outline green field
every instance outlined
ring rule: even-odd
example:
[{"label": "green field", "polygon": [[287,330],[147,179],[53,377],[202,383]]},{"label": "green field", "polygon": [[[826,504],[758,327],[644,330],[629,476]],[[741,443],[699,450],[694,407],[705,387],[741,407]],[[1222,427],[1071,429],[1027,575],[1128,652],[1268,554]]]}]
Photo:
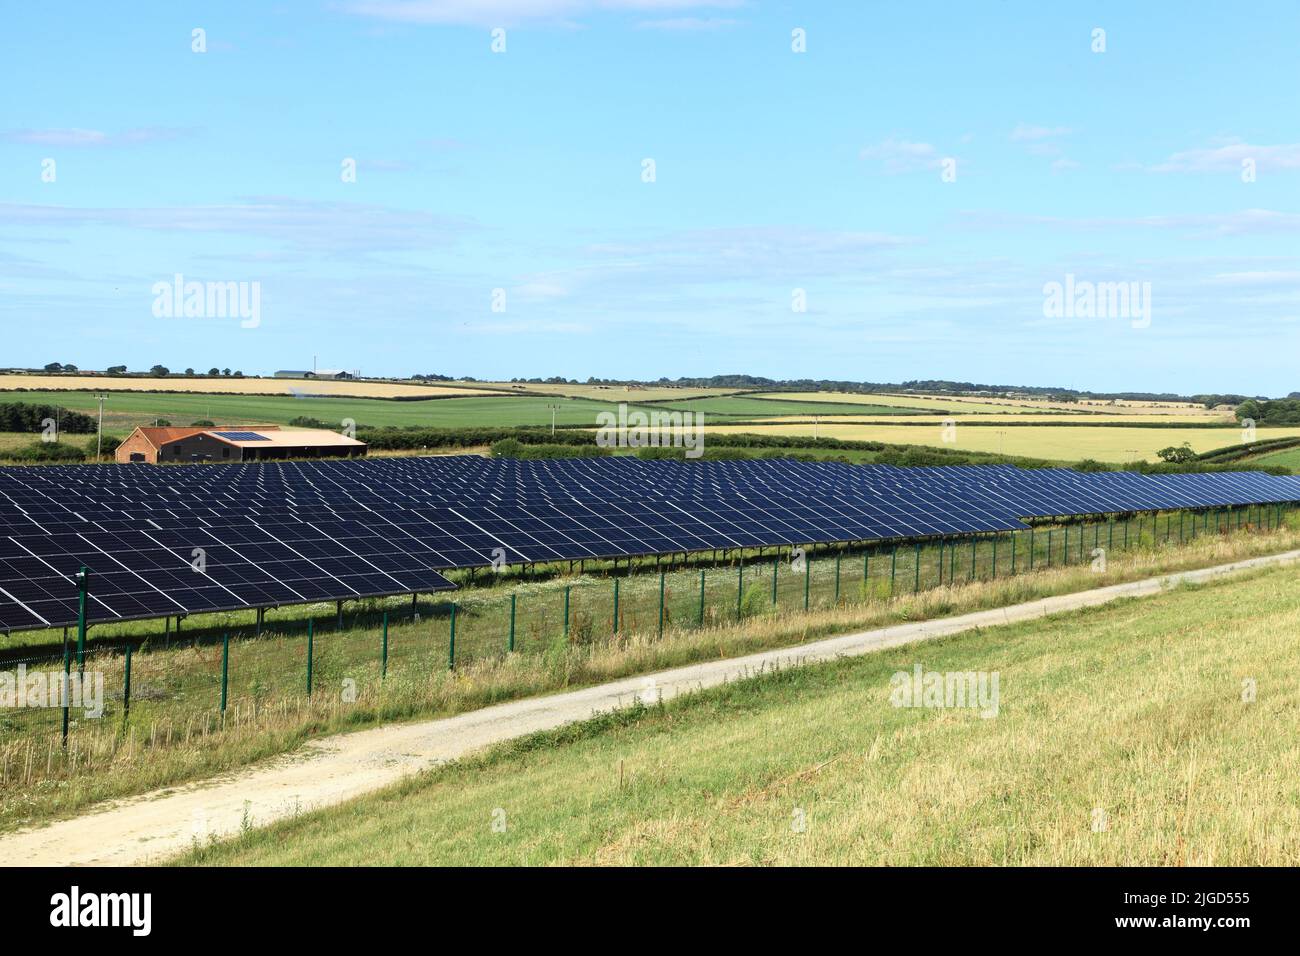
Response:
[{"label": "green field", "polygon": [[1294,473],[1300,473],[1300,448],[1292,448],[1251,458],[1242,463],[1252,466],[1278,466],[1288,468]]},{"label": "green field", "polygon": [[[135,427],[162,418],[177,426],[207,419],[218,424],[285,423],[304,416],[335,424],[349,418],[361,425],[447,427],[502,426],[546,426],[551,424],[553,405],[556,425],[596,425],[599,412],[616,411],[623,398],[613,394],[609,401],[581,398],[518,396],[443,398],[414,401],[356,398],[293,397],[145,392],[114,392],[104,405],[106,433],[124,435]],[[722,397],[694,399],[651,405],[629,405],[645,411],[692,411],[725,418],[759,418],[786,415],[848,415],[843,404],[799,402]],[[0,392],[0,400],[51,404],[94,415],[99,411],[93,393],[72,391]],[[874,414],[914,414],[912,410],[874,405],[866,410]]]},{"label": "green field", "polygon": [[878,405],[854,404],[808,401],[793,401],[777,399],[762,399],[737,396],[731,397],[702,398],[662,403],[655,407],[667,409],[697,412],[710,416],[755,419],[789,416],[818,416],[917,415],[916,409]]},{"label": "green field", "polygon": [[[597,426],[597,413],[617,410],[617,403],[578,399],[513,396],[454,398],[409,401],[339,398],[309,398],[140,392],[113,394],[105,404],[105,431],[122,436],[138,425],[150,424],[159,417],[179,426],[208,419],[217,424],[285,424],[297,417],[311,417],[331,424],[350,418],[360,425],[446,427],[551,425],[553,404],[556,424]],[[0,400],[51,404],[90,414],[98,414],[98,404],[88,392],[0,392]]]},{"label": "green field", "polygon": [[[523,740],[432,772],[388,791],[197,850],[181,862],[226,865],[758,865],[1295,865],[1300,862],[1300,748],[1293,733],[1300,700],[1300,664],[1293,639],[1300,622],[1300,574],[1289,568],[1033,622],[989,629],[844,661],[770,675],[639,712],[623,713]],[[901,708],[891,705],[891,676],[918,666],[929,672],[997,672],[1000,681],[997,714],[986,719],[971,709]]]}]

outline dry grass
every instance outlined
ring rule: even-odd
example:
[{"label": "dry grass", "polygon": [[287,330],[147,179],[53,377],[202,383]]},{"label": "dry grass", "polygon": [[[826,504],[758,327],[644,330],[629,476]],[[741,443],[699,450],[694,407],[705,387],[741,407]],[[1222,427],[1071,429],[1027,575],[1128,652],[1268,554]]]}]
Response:
[{"label": "dry grass", "polygon": [[4,390],[22,389],[34,391],[86,391],[178,392],[223,395],[269,395],[288,396],[302,394],[333,396],[382,398],[492,395],[500,392],[475,386],[420,385],[384,382],[253,378],[167,378],[43,375],[20,375],[0,375],[0,397]]},{"label": "dry grass", "polygon": [[[1297,568],[1291,567],[1047,619],[974,632],[836,663],[782,671],[640,712],[625,712],[502,746],[370,796],[192,852],[180,862],[226,865],[1161,865],[1296,865],[1300,860],[1300,748],[1294,733],[1300,701],[1300,660],[1293,650],[1300,617]],[[919,665],[929,672],[997,672],[1001,684],[998,714],[985,720],[971,710],[893,707],[890,675]],[[1257,697],[1242,693],[1246,681],[1255,681]]]},{"label": "dry grass", "polygon": [[1198,404],[1169,402],[1089,401],[1076,403],[1054,402],[1042,399],[1010,399],[989,397],[900,395],[887,393],[871,394],[827,392],[783,393],[758,393],[754,397],[793,399],[814,401],[879,404],[934,410],[939,409],[969,412],[988,411],[1080,411],[1120,415],[1159,415],[1188,416],[1203,420],[1231,419],[1231,415],[1206,409]]},{"label": "dry grass", "polygon": [[[377,661],[344,663],[341,643],[334,657],[325,641],[318,644],[317,687],[335,689],[344,675],[356,680],[357,700],[344,704],[336,690],[323,690],[309,700],[303,695],[301,642],[249,641],[247,652],[232,653],[232,707],[223,732],[215,706],[220,649],[209,646],[184,652],[205,657],[208,685],[193,692],[209,702],[204,709],[150,709],[146,700],[134,705],[129,727],[116,718],[75,724],[72,747],[63,753],[52,732],[0,745],[0,829],[69,814],[99,801],[194,780],[290,750],[308,738],[383,722],[454,714],[505,700],[587,685],[707,659],[734,656],[896,622],[934,618],[1247,557],[1300,547],[1300,531],[1289,527],[1271,532],[1203,537],[1178,548],[1151,547],[1112,557],[1104,574],[1074,565],[885,599],[877,588],[856,595],[845,589],[846,601],[835,607],[803,613],[763,610],[739,622],[720,614],[704,627],[673,626],[659,640],[652,619],[613,638],[588,636],[582,643],[555,638],[534,643],[528,652],[482,656],[447,672],[438,662],[443,649],[401,638],[407,657],[391,660],[388,680],[380,682]],[[290,668],[253,665],[248,653],[297,661]],[[166,686],[166,670],[154,678],[141,671],[136,687]],[[354,638],[373,646],[373,633],[357,632]],[[109,673],[106,680],[111,688],[118,675]]]},{"label": "dry grass", "polygon": [[[803,422],[760,426],[707,424],[706,439],[723,446],[728,434],[757,433],[765,435],[806,436],[920,445],[1067,461],[1089,458],[1107,462],[1126,462],[1142,459],[1155,460],[1157,450],[1187,442],[1198,453],[1243,442],[1240,427],[1181,428],[1125,428],[1112,425],[1061,426],[1049,424],[1001,428],[986,426],[956,426],[955,441],[945,442],[942,420],[932,419],[929,425],[888,425]],[[1300,428],[1273,428],[1260,431],[1260,439],[1300,436]]]},{"label": "dry grass", "polygon": [[541,394],[615,402],[635,402],[681,400],[724,396],[734,394],[740,390],[733,388],[675,388],[647,386],[564,384],[547,384],[499,382],[480,384],[507,391],[541,393]]}]

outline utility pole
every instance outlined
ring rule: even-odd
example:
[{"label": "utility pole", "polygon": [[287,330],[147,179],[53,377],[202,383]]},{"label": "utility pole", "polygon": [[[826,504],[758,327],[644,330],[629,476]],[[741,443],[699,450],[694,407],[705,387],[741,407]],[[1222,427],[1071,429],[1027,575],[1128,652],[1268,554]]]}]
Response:
[{"label": "utility pole", "polygon": [[560,406],[557,404],[549,404],[548,407],[552,412],[551,436],[555,435],[556,425],[556,412]]},{"label": "utility pole", "polygon": [[98,400],[99,406],[99,413],[97,437],[97,448],[96,461],[98,462],[102,457],[102,437],[103,407],[104,403],[109,397],[104,394],[99,394],[94,397]]}]

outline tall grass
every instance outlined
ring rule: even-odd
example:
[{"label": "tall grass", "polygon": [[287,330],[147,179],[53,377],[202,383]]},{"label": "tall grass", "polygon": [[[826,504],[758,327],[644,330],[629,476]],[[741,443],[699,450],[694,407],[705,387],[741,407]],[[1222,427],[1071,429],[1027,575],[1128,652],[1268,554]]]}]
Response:
[{"label": "tall grass", "polygon": [[[771,602],[772,564],[764,563],[706,572],[703,620],[699,613],[699,570],[664,575],[664,628],[660,637],[658,575],[621,577],[616,633],[611,578],[556,578],[471,590],[458,597],[457,668],[448,670],[449,605],[424,606],[421,618],[390,620],[387,674],[381,674],[381,633],[373,617],[360,626],[315,630],[311,697],[306,692],[306,640],[303,632],[241,637],[231,643],[226,713],[219,712],[222,645],[204,641],[166,649],[153,642],[133,656],[130,719],[122,711],[123,655],[113,646],[90,655],[86,670],[103,672],[111,696],[103,719],[73,719],[67,748],[62,747],[60,710],[0,711],[0,829],[72,812],[95,802],[190,780],[291,750],[311,737],[384,722],[451,714],[511,699],[722,656],[731,656],[859,629],[977,610],[1300,546],[1295,517],[1276,530],[1202,535],[1181,545],[1148,520],[1142,541],[1130,530],[1130,551],[1109,557],[1104,572],[1094,568],[1089,549],[1093,534],[1104,541],[1106,526],[1085,533],[1083,563],[1062,564],[1038,554],[1034,572],[1010,575],[1005,541],[999,556],[999,577],[993,578],[991,541],[976,545],[973,572],[969,546],[921,550],[921,564],[894,566],[886,554],[864,555],[814,559],[808,577],[777,564],[777,604]],[[510,593],[516,597],[515,653],[506,653]],[[562,627],[565,588],[569,595],[569,629]],[[914,594],[919,571],[928,576]]]}]

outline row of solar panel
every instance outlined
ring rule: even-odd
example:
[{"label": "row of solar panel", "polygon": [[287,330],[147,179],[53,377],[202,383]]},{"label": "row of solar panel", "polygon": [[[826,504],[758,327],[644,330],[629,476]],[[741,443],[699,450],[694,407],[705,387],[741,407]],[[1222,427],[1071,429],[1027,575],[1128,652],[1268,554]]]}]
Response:
[{"label": "row of solar panel", "polygon": [[92,619],[105,620],[450,588],[434,569],[704,550],[967,534],[1024,528],[1018,518],[1300,501],[1300,481],[1252,473],[1160,476],[1020,470],[1008,467],[907,469],[773,460],[681,464],[613,458],[526,462],[465,456],[340,462],[149,468],[66,467],[0,470],[0,628],[64,625],[75,619],[75,571],[83,562],[94,571]]}]

